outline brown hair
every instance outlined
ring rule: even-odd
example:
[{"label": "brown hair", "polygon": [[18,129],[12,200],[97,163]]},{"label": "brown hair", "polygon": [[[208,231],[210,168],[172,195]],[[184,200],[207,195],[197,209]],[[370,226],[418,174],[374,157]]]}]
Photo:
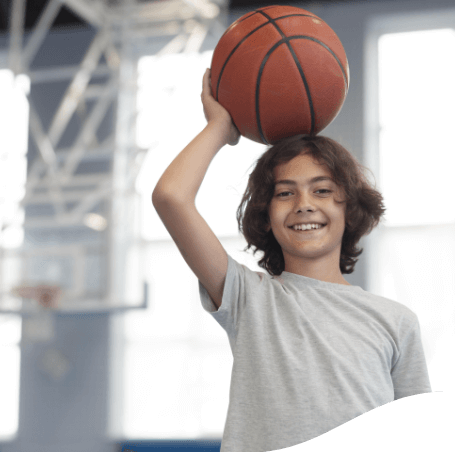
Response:
[{"label": "brown hair", "polygon": [[271,275],[279,275],[284,271],[285,263],[281,247],[274,236],[270,224],[268,209],[274,193],[275,183],[273,171],[276,166],[288,162],[298,155],[308,154],[328,168],[336,184],[344,190],[345,200],[336,202],[346,202],[346,223],[342,241],[340,260],[340,269],[342,274],[352,274],[358,257],[364,250],[356,246],[362,237],[368,234],[377,226],[385,212],[382,194],[372,187],[365,174],[366,167],[362,165],[341,145],[334,140],[323,136],[296,135],[292,137],[281,139],[269,148],[257,161],[254,169],[249,176],[247,188],[237,211],[239,230],[244,236],[248,244],[244,251],[254,246],[253,256],[258,251],[264,251],[264,256],[257,263]]}]

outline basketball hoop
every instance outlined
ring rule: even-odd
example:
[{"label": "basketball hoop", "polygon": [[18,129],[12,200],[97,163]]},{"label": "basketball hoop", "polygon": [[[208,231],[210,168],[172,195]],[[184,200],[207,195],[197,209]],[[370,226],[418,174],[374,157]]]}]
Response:
[{"label": "basketball hoop", "polygon": [[59,286],[43,285],[31,286],[24,285],[13,288],[10,293],[15,296],[21,297],[27,299],[32,299],[38,302],[40,307],[53,309],[58,308],[63,292]]},{"label": "basketball hoop", "polygon": [[39,311],[33,315],[27,316],[22,318],[23,326],[23,338],[24,342],[48,342],[55,338],[55,331],[54,310],[58,310],[63,291],[59,286],[42,284],[35,286],[25,284],[13,288],[10,293],[14,296],[21,297],[26,300],[35,300],[38,304]]}]

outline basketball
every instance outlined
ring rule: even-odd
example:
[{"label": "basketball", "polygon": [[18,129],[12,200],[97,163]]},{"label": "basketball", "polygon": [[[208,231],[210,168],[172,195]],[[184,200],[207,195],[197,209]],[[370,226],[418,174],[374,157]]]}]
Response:
[{"label": "basketball", "polygon": [[231,24],[219,40],[213,54],[211,64],[211,79],[212,95],[229,113],[242,136],[262,144],[273,144],[281,139],[300,134],[315,136],[325,128],[335,119],[342,107],[349,88],[349,66],[343,46],[337,35],[324,21],[314,14],[297,7],[276,5],[261,8],[244,15]]}]

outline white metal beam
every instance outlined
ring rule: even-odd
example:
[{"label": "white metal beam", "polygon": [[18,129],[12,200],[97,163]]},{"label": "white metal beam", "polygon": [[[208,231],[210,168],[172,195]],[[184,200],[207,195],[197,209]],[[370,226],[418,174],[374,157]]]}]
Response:
[{"label": "white metal beam", "polygon": [[104,118],[109,107],[118,89],[118,79],[116,75],[112,75],[108,84],[104,89],[104,93],[98,100],[85,122],[73,148],[65,161],[64,168],[60,171],[58,176],[63,184],[68,183],[84,154],[87,147],[91,145],[97,130],[101,122]]},{"label": "white metal beam", "polygon": [[74,77],[63,98],[55,114],[48,133],[50,140],[55,147],[57,145],[83,94],[88,85],[93,72],[98,64],[100,57],[108,42],[109,38],[109,34],[102,29],[95,37],[86,54],[77,73]]},{"label": "white metal beam", "polygon": [[[107,177],[111,175],[103,173],[96,173],[94,174],[88,174],[74,175],[66,186],[67,187],[72,187],[72,188],[88,186],[96,185],[101,182]],[[40,190],[44,189],[48,189],[53,185],[48,179],[44,179],[39,181],[34,187]],[[32,194],[28,194],[29,192],[27,187],[27,193],[25,198],[21,202],[22,205],[28,204],[31,196],[33,196]],[[38,167],[39,171],[42,171],[43,169],[47,169],[47,166],[42,163]]]},{"label": "white metal beam", "polygon": [[9,68],[16,76],[21,72],[21,64],[23,33],[23,28],[25,8],[25,0],[13,0],[12,7],[10,34],[9,57]]},{"label": "white metal beam", "polygon": [[101,2],[92,0],[88,1],[80,0],[61,0],[61,1],[84,20],[88,23],[94,26],[99,28],[105,26],[108,18],[108,9]]},{"label": "white metal beam", "polygon": [[30,37],[23,51],[22,58],[23,58],[22,65],[27,71],[48,31],[61,8],[61,0],[50,0],[43,11],[34,29],[33,33]]},{"label": "white metal beam", "polygon": [[[76,74],[80,71],[80,66],[63,66],[56,68],[48,69],[42,68],[31,71],[28,75],[30,79],[31,84],[38,83],[50,83],[52,82],[66,80],[74,78]],[[99,66],[92,72],[92,76],[109,76],[112,72],[112,68],[105,64]]]},{"label": "white metal beam", "polygon": [[64,213],[65,207],[61,192],[56,179],[57,171],[58,169],[56,156],[52,144],[47,136],[44,132],[40,119],[34,107],[33,102],[29,98],[29,107],[30,111],[29,118],[30,130],[31,134],[34,139],[43,160],[46,164],[51,178],[52,185],[50,188],[50,192],[56,212],[60,215],[60,214]]}]

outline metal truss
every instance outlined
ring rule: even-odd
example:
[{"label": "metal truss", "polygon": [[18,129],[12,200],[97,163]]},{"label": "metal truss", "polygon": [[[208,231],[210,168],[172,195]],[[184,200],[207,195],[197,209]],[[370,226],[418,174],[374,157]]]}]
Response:
[{"label": "metal truss", "polygon": [[[63,302],[74,307],[76,302],[84,306],[106,305],[112,307],[121,305],[125,296],[125,266],[132,248],[139,246],[138,233],[133,221],[135,200],[138,196],[134,189],[134,184],[146,151],[135,145],[136,89],[138,49],[154,38],[172,37],[158,53],[198,52],[209,32],[219,37],[225,30],[225,0],[159,0],[155,1],[119,0],[49,0],[25,45],[23,25],[26,0],[13,0],[8,58],[9,69],[16,75],[25,74],[30,78],[32,94],[34,84],[64,81],[70,82],[46,131],[30,94],[29,133],[39,153],[29,163],[25,195],[21,203],[26,212],[24,227],[26,233],[46,229],[56,237],[63,233],[65,242],[26,242],[19,252],[24,280],[30,279],[30,267],[43,265],[39,260],[48,261],[63,255],[74,263],[70,281]],[[79,66],[45,69],[30,69],[56,17],[64,4],[97,31]],[[106,283],[103,290],[90,297],[84,278],[88,256],[94,252],[98,253]],[[77,137],[71,146],[62,149],[59,144],[67,129],[80,111],[85,111],[86,102],[94,103],[89,113],[85,112]],[[79,245],[71,239],[70,228],[77,227],[97,235],[95,246]],[[111,133],[99,143],[96,133],[113,106],[116,116]],[[106,159],[109,171],[83,171],[96,159]],[[4,266],[8,256],[18,255],[12,250],[2,250]],[[48,207],[38,215],[27,215],[28,208],[38,209]],[[64,285],[64,281],[54,280],[53,283]],[[0,300],[0,312],[6,310]],[[93,83],[92,80],[101,79],[106,81]]]}]

